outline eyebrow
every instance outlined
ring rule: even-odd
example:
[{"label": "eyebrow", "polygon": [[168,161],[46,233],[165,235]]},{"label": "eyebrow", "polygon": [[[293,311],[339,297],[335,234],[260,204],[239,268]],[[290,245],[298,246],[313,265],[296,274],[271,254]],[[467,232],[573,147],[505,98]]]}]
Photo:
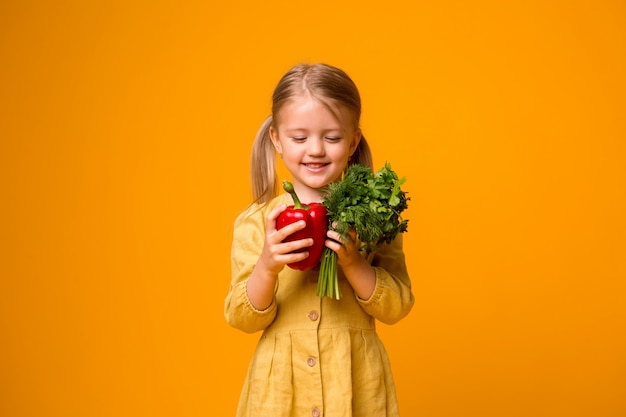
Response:
[{"label": "eyebrow", "polygon": [[[284,131],[286,134],[297,133],[307,133],[311,130],[304,128],[285,128]],[[339,127],[336,128],[324,129],[320,131],[324,134],[333,133],[344,133],[344,129],[343,129]]]}]

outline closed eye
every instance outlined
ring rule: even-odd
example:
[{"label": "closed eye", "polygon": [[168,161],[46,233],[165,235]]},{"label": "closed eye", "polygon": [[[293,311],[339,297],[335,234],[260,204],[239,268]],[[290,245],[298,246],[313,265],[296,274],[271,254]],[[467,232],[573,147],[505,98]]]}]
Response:
[{"label": "closed eye", "polygon": [[325,137],[325,139],[331,142],[336,142],[341,140],[341,137],[332,136],[329,136]]}]

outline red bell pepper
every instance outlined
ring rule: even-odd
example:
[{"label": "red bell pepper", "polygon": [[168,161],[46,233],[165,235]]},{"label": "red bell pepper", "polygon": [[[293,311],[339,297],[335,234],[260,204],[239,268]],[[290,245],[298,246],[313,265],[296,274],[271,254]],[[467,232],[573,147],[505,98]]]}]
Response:
[{"label": "red bell pepper", "polygon": [[313,238],[314,242],[312,246],[303,249],[297,250],[297,252],[308,251],[309,255],[306,259],[293,263],[287,265],[292,268],[303,271],[310,269],[319,264],[325,246],[326,234],[328,227],[327,210],[321,203],[310,203],[303,205],[296,194],[292,184],[288,181],[283,181],[283,189],[291,195],[295,204],[289,206],[281,213],[277,219],[277,230],[303,219],[306,223],[306,227],[292,234],[285,239],[285,242],[309,238]]}]

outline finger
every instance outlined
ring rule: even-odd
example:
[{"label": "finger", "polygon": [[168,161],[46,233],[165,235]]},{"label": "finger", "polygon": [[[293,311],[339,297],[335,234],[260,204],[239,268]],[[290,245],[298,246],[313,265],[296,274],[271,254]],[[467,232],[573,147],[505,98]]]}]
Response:
[{"label": "finger", "polygon": [[277,230],[275,234],[279,237],[281,241],[285,239],[294,233],[305,228],[306,228],[306,222],[303,220],[299,220],[299,221],[289,224]]},{"label": "finger", "polygon": [[282,253],[298,252],[303,251],[312,246],[315,241],[311,238],[306,238],[304,239],[295,240],[289,241],[284,241],[278,244],[279,249],[278,250]]},{"label": "finger", "polygon": [[342,237],[340,234],[334,231],[330,231],[326,233],[328,238],[325,242],[325,246],[337,253],[340,253],[346,250],[346,247]]},{"label": "finger", "polygon": [[337,253],[343,250],[344,246],[339,242],[333,239],[327,239],[325,242],[325,246],[330,249]]},{"label": "finger", "polygon": [[280,205],[271,210],[266,219],[266,226],[267,230],[275,230],[276,228],[276,221],[278,217],[287,207],[284,203]]},{"label": "finger", "polygon": [[307,251],[304,251],[300,252],[291,252],[280,256],[279,258],[279,262],[283,264],[289,264],[299,262],[304,260],[309,257],[309,252]]},{"label": "finger", "polygon": [[336,243],[343,244],[350,243],[350,236],[344,237],[339,233],[333,230],[329,230],[328,232],[327,230],[327,237],[332,240],[338,242]]},{"label": "finger", "polygon": [[306,252],[309,247],[313,245],[314,242],[312,238],[308,238],[289,241],[281,239],[280,231],[276,231],[268,236],[265,249],[270,256],[278,261],[286,254],[299,253]]}]

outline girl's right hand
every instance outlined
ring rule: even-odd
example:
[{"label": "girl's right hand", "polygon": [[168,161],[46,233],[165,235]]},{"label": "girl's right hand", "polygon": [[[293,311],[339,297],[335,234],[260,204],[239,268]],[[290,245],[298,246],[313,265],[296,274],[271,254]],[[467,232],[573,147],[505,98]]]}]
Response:
[{"label": "girl's right hand", "polygon": [[305,221],[299,221],[288,225],[278,230],[276,227],[276,221],[281,212],[285,210],[287,206],[284,204],[273,209],[268,215],[266,222],[266,230],[265,241],[259,261],[270,272],[277,275],[283,268],[287,264],[301,261],[305,259],[309,256],[309,252],[305,250],[301,252],[294,252],[312,246],[314,242],[312,238],[298,240],[287,242],[283,242],[288,236],[306,227]]}]

